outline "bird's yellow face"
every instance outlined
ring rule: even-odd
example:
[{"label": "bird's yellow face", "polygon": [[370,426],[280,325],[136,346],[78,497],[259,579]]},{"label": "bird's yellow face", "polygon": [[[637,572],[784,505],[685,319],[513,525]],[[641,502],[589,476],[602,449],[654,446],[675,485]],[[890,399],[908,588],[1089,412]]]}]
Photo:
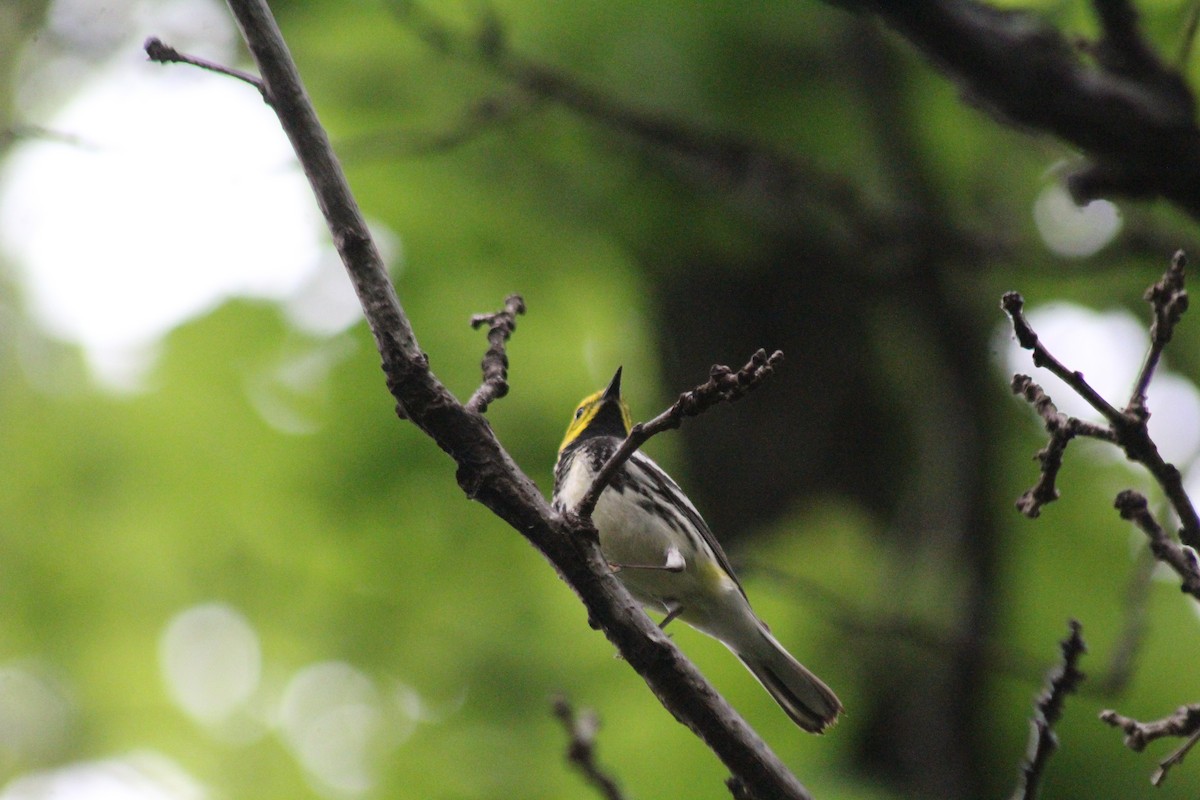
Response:
[{"label": "bird's yellow face", "polygon": [[559,449],[560,452],[586,432],[622,436],[627,435],[632,426],[631,416],[628,406],[620,396],[620,382],[621,370],[619,369],[608,387],[583,399],[577,407]]}]

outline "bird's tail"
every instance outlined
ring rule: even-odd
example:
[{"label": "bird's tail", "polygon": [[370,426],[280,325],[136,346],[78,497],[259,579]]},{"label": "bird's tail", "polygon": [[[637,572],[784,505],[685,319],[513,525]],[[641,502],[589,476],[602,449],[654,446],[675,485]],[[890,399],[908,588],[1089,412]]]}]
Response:
[{"label": "bird's tail", "polygon": [[839,700],[832,690],[815,675],[801,664],[759,623],[756,636],[750,636],[731,649],[794,722],[806,731],[818,734],[834,722],[843,709]]}]

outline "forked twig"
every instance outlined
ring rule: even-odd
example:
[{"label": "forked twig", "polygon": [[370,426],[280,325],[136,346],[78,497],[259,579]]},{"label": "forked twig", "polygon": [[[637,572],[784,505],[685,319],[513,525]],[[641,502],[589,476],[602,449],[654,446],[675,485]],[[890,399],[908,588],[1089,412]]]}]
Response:
[{"label": "forked twig", "polygon": [[758,386],[769,377],[783,360],[783,353],[778,350],[769,355],[761,348],[751,358],[749,362],[736,372],[723,365],[713,365],[707,382],[681,394],[669,408],[648,422],[635,424],[626,439],[597,474],[575,511],[576,515],[585,520],[590,518],[601,494],[624,463],[651,437],[666,430],[678,428],[685,417],[697,416],[713,406],[723,402],[734,402]]},{"label": "forked twig", "polygon": [[1181,762],[1200,737],[1200,704],[1190,704],[1178,708],[1171,716],[1149,722],[1141,722],[1121,715],[1113,710],[1103,710],[1099,718],[1108,725],[1121,729],[1126,734],[1124,742],[1131,751],[1140,752],[1151,742],[1161,738],[1174,737],[1186,738],[1185,743],[1161,760],[1150,781],[1156,786],[1161,785],[1172,767]]},{"label": "forked twig", "polygon": [[1022,395],[1034,408],[1043,420],[1045,428],[1051,437],[1046,446],[1034,456],[1041,464],[1039,481],[1017,500],[1017,508],[1026,516],[1032,518],[1039,516],[1043,506],[1058,499],[1059,493],[1056,487],[1056,479],[1062,465],[1063,456],[1070,441],[1080,435],[1116,443],[1111,430],[1060,412],[1043,389],[1028,376],[1019,374],[1012,377],[1011,388],[1014,394]]},{"label": "forked twig", "polygon": [[1138,376],[1130,401],[1125,409],[1117,409],[1088,384],[1080,372],[1071,370],[1055,358],[1041,342],[1023,314],[1024,300],[1018,292],[1006,292],[1000,304],[1012,321],[1014,333],[1020,346],[1032,351],[1034,365],[1050,370],[1102,415],[1108,423],[1108,428],[1072,421],[1057,412],[1043,391],[1024,375],[1014,378],[1013,388],[1035,406],[1046,422],[1052,440],[1038,456],[1043,466],[1039,483],[1024,496],[1017,505],[1027,516],[1036,516],[1042,505],[1057,498],[1054,483],[1066,443],[1076,435],[1085,435],[1113,442],[1123,450],[1127,458],[1144,466],[1159,484],[1181,522],[1179,537],[1188,546],[1200,549],[1200,517],[1185,489],[1179,469],[1164,460],[1149,433],[1146,393],[1163,351],[1188,304],[1184,280],[1186,256],[1179,250],[1161,279],[1147,290],[1145,297],[1152,305],[1151,344]]},{"label": "forked twig", "polygon": [[[1126,407],[1118,411],[1087,384],[1081,373],[1071,371],[1054,358],[1042,344],[1023,315],[1023,299],[1016,292],[1005,293],[1001,305],[1010,316],[1019,345],[1032,351],[1035,365],[1045,367],[1069,385],[1107,420],[1108,428],[1087,429],[1085,433],[1117,444],[1129,459],[1143,465],[1157,481],[1181,523],[1178,543],[1156,520],[1144,495],[1132,490],[1122,491],[1113,503],[1123,519],[1133,522],[1149,538],[1149,549],[1156,560],[1169,566],[1181,578],[1181,590],[1200,601],[1200,560],[1195,549],[1200,545],[1200,521],[1177,468],[1163,459],[1148,431],[1147,391],[1165,349],[1189,304],[1185,280],[1186,256],[1178,250],[1161,279],[1146,291],[1145,298],[1153,308],[1149,347]],[[1052,439],[1037,457],[1043,462],[1040,480],[1017,504],[1028,516],[1036,516],[1040,506],[1057,498],[1054,482],[1062,462],[1062,455],[1070,439],[1085,432],[1077,421],[1058,412],[1043,391],[1026,376],[1014,377],[1013,391],[1024,395],[1043,418]],[[1103,722],[1126,731],[1125,745],[1138,752],[1151,740],[1167,736],[1187,737],[1185,743],[1160,763],[1151,781],[1160,785],[1171,767],[1180,762],[1200,738],[1200,704],[1181,707],[1172,717],[1144,724],[1106,709],[1101,715]],[[1118,35],[1130,21],[1122,3],[1113,3],[1113,17],[1106,21],[1108,36]]]}]

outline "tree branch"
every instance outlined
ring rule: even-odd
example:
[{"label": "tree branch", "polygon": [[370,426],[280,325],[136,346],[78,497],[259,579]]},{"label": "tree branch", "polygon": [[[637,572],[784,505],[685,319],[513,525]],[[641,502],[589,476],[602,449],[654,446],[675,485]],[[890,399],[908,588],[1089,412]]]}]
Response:
[{"label": "tree branch", "polygon": [[1094,0],[1104,36],[1092,49],[1096,65],[1086,65],[1060,32],[1028,12],[998,9],[976,0],[909,0],[903,3],[880,0],[831,0],[852,9],[876,14],[958,82],[969,99],[1017,125],[1052,134],[1083,151],[1091,161],[1068,177],[1068,185],[1079,203],[1108,194],[1142,197],[1163,196],[1195,217],[1200,217],[1200,131],[1194,119],[1196,100],[1181,74],[1163,64],[1141,38],[1135,11],[1126,0]]},{"label": "tree branch", "polygon": [[[657,149],[679,173],[701,185],[721,187],[750,204],[759,214],[790,220],[808,211],[815,202],[839,214],[842,220],[857,221],[870,214],[871,206],[847,180],[800,157],[780,152],[763,143],[734,134],[713,131],[654,109],[640,108],[553,65],[524,56],[510,48],[501,20],[494,14],[484,13],[476,32],[466,32],[449,25],[418,0],[402,0],[391,5],[398,19],[433,49],[465,61],[479,63],[538,102],[553,103],[599,125]],[[882,224],[878,219],[858,224],[865,237]]]},{"label": "tree branch", "polygon": [[1147,499],[1141,494],[1132,490],[1126,490],[1119,493],[1114,503],[1122,518],[1131,521],[1146,534],[1150,541],[1150,548],[1155,557],[1161,562],[1169,566],[1181,578],[1181,590],[1200,601],[1200,564],[1195,550],[1185,545],[1180,545],[1168,536],[1149,510]]},{"label": "tree branch", "polygon": [[1051,443],[1038,455],[1043,463],[1042,479],[1017,505],[1025,514],[1035,516],[1041,505],[1056,498],[1053,483],[1065,444],[1072,436],[1081,434],[1112,441],[1122,449],[1129,460],[1142,464],[1158,482],[1181,522],[1179,536],[1183,543],[1194,549],[1200,548],[1200,517],[1185,489],[1180,471],[1163,459],[1148,430],[1149,414],[1145,406],[1146,391],[1165,347],[1187,306],[1187,295],[1184,285],[1185,256],[1181,251],[1176,253],[1162,279],[1147,290],[1145,297],[1153,305],[1154,317],[1151,327],[1151,344],[1128,406],[1121,410],[1115,408],[1088,384],[1080,372],[1070,370],[1053,356],[1040,341],[1023,314],[1024,299],[1018,292],[1006,292],[1000,304],[1011,319],[1019,346],[1032,351],[1035,366],[1044,367],[1064,381],[1106,419],[1109,429],[1077,428],[1072,434],[1070,420],[1064,421],[1042,390],[1024,376],[1014,377],[1013,390],[1022,394],[1038,409],[1052,435]]},{"label": "tree branch", "polygon": [[1171,767],[1181,762],[1186,755],[1200,738],[1200,704],[1192,704],[1179,707],[1172,715],[1162,719],[1144,723],[1121,715],[1112,710],[1101,711],[1100,719],[1110,726],[1122,729],[1126,735],[1124,742],[1127,747],[1135,752],[1141,752],[1151,741],[1168,737],[1186,737],[1185,743],[1162,760],[1150,780],[1156,786],[1161,785]]},{"label": "tree branch", "polygon": [[587,710],[577,714],[565,696],[557,696],[553,702],[554,714],[561,722],[568,736],[567,758],[599,792],[607,800],[625,800],[616,781],[595,763],[595,740],[599,727],[599,719],[595,713]]},{"label": "tree branch", "polygon": [[490,346],[482,361],[483,383],[475,392],[466,405],[468,410],[485,413],[490,403],[508,394],[506,343],[516,328],[516,316],[525,313],[525,305],[522,297],[516,293],[506,298],[505,307],[502,311],[486,314],[472,316],[471,325],[476,329],[486,324],[488,328],[488,339]]},{"label": "tree branch", "polygon": [[1188,306],[1188,297],[1185,287],[1185,269],[1187,261],[1183,251],[1177,251],[1162,279],[1148,288],[1143,298],[1151,303],[1154,315],[1150,330],[1151,344],[1136,382],[1128,407],[1135,414],[1148,416],[1145,406],[1147,389],[1160,360],[1166,345],[1170,342],[1175,328]]},{"label": "tree branch", "polygon": [[363,134],[338,140],[338,148],[347,160],[359,164],[375,159],[395,160],[400,157],[427,156],[453,150],[477,139],[489,132],[511,124],[538,110],[542,104],[539,99],[520,89],[510,89],[504,92],[478,98],[468,103],[458,119],[439,130],[391,130]]},{"label": "tree branch", "polygon": [[1139,30],[1137,11],[1128,0],[1093,0],[1093,5],[1102,29],[1102,38],[1092,50],[1092,54],[1103,67],[1115,74],[1152,83],[1168,83],[1177,77],[1158,58],[1143,39]]},{"label": "tree branch", "polygon": [[1074,692],[1085,677],[1078,669],[1078,661],[1087,649],[1081,635],[1081,624],[1075,620],[1069,620],[1069,636],[1061,642],[1062,662],[1047,678],[1047,685],[1035,704],[1029,746],[1021,767],[1017,789],[1012,796],[1012,800],[1035,800],[1043,773],[1050,757],[1059,745],[1053,727],[1061,717],[1066,696]]},{"label": "tree branch", "polygon": [[1035,409],[1043,419],[1046,430],[1051,436],[1049,443],[1034,456],[1041,464],[1040,476],[1037,483],[1020,497],[1016,504],[1019,511],[1030,519],[1038,517],[1043,506],[1059,498],[1056,481],[1067,445],[1077,436],[1087,436],[1112,442],[1116,441],[1110,430],[1059,412],[1048,395],[1028,376],[1019,374],[1012,377],[1011,388],[1014,394],[1022,395]]},{"label": "tree branch", "polygon": [[[1114,504],[1123,519],[1131,521],[1148,536],[1152,556],[1178,573],[1183,591],[1200,601],[1200,561],[1195,548],[1200,539],[1200,525],[1177,468],[1163,460],[1148,432],[1147,390],[1164,350],[1189,303],[1183,277],[1186,260],[1182,251],[1176,253],[1162,279],[1148,289],[1144,298],[1152,304],[1151,343],[1126,408],[1118,411],[1091,389],[1080,373],[1069,371],[1046,350],[1022,314],[1023,300],[1015,291],[1005,294],[1001,304],[1010,316],[1020,346],[1033,351],[1034,364],[1050,369],[1103,414],[1110,424],[1103,437],[1121,447],[1128,458],[1145,466],[1158,482],[1182,523],[1177,543],[1150,513],[1146,497],[1129,489],[1118,494]],[[1017,505],[1034,517],[1040,504],[1057,498],[1054,482],[1066,444],[1075,434],[1070,429],[1071,420],[1058,412],[1043,391],[1026,376],[1015,376],[1012,387],[1036,407],[1051,434],[1051,442],[1038,455],[1043,463],[1042,479]],[[1140,723],[1106,709],[1100,719],[1126,732],[1125,745],[1138,752],[1150,741],[1163,736],[1185,736],[1188,741],[1161,762],[1151,781],[1159,786],[1172,766],[1180,762],[1200,738],[1200,705],[1181,707],[1175,715],[1153,723]],[[1042,753],[1041,733],[1038,729],[1024,770],[1025,797],[1031,798],[1036,789],[1037,757]],[[1114,18],[1106,21],[1108,36],[1123,37],[1130,22],[1120,0],[1104,0]],[[1141,623],[1133,617],[1128,628],[1137,636]]]},{"label": "tree branch", "polygon": [[600,496],[622,465],[650,438],[666,430],[678,428],[685,417],[698,415],[720,402],[734,402],[765,381],[783,360],[782,351],[775,351],[768,357],[765,350],[761,349],[752,355],[750,361],[736,372],[723,365],[714,365],[710,370],[710,376],[707,382],[681,394],[669,408],[648,422],[634,425],[626,439],[597,474],[591,486],[574,511],[583,520],[590,519]]},{"label": "tree branch", "polygon": [[1001,307],[1010,316],[1017,341],[1023,349],[1031,350],[1033,354],[1032,359],[1035,366],[1045,368],[1069,386],[1115,427],[1123,423],[1122,413],[1101,396],[1085,379],[1081,372],[1070,370],[1053,356],[1043,345],[1023,314],[1024,300],[1020,293],[1009,291],[1002,296]]},{"label": "tree branch", "polygon": [[595,542],[579,535],[550,507],[531,480],[520,471],[481,415],[460,403],[431,372],[388,276],[382,260],[265,0],[228,0],[260,73],[265,94],[288,136],[311,185],[374,336],[389,389],[403,413],[456,462],[458,483],[470,498],[480,501],[518,531],[546,556],[585,604],[590,619],[602,629],[629,665],[639,673],[667,709],[705,741],[727,767],[757,798],[809,798],[807,790],[641,609],[608,568]]},{"label": "tree branch", "polygon": [[1147,610],[1153,576],[1158,562],[1153,553],[1147,550],[1142,552],[1129,580],[1123,601],[1124,619],[1121,632],[1110,647],[1109,661],[1104,673],[1097,679],[1093,679],[1089,684],[1099,696],[1114,696],[1125,690],[1134,675],[1137,658],[1146,640],[1148,624],[1148,614]]}]

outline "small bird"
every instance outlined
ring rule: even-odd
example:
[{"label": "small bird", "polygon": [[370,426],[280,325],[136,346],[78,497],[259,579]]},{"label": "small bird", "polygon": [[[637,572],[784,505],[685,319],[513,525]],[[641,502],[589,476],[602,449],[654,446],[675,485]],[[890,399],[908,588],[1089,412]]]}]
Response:
[{"label": "small bird", "polygon": [[[633,597],[647,607],[665,613],[661,627],[678,618],[724,644],[738,657],[797,725],[811,733],[823,733],[843,709],[834,692],[786,651],[754,612],[727,558],[705,521],[678,485],[651,459],[636,450],[600,495],[592,516],[603,554]],[[552,505],[561,512],[573,512],[590,487],[594,478],[627,436],[631,427],[630,413],[620,394],[621,371],[619,367],[607,388],[585,398],[576,409],[558,453]]]}]

